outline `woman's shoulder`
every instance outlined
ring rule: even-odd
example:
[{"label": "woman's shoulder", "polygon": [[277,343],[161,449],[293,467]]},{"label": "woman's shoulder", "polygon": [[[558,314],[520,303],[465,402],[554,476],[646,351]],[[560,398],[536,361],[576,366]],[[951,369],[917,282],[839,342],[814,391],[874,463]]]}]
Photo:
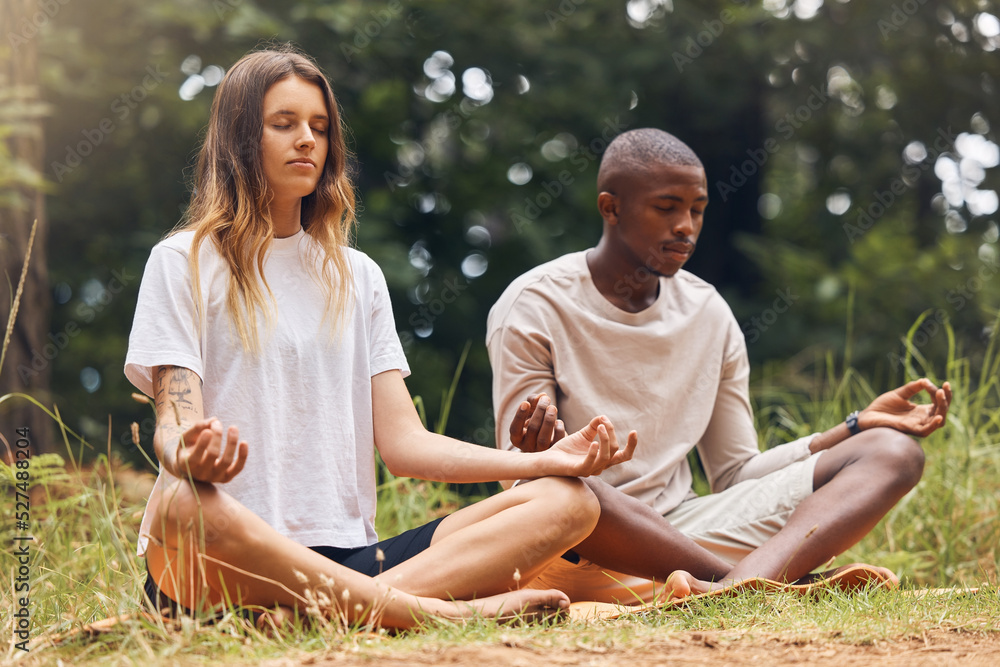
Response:
[{"label": "woman's shoulder", "polygon": [[[152,249],[152,254],[165,253],[176,253],[182,255],[186,260],[190,255],[191,249],[195,234],[194,230],[185,230],[176,232],[170,234],[158,242]],[[211,251],[211,244],[203,242],[202,253],[206,250]]]},{"label": "woman's shoulder", "polygon": [[356,281],[363,283],[369,283],[373,282],[384,283],[385,281],[383,273],[378,264],[369,256],[365,253],[355,248],[348,247],[344,249]]}]

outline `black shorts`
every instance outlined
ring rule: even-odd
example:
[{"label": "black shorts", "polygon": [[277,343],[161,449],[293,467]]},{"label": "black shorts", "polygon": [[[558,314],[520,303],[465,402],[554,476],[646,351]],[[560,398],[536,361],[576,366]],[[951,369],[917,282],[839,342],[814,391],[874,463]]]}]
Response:
[{"label": "black shorts", "polygon": [[[429,547],[435,531],[444,517],[434,520],[424,525],[407,531],[369,546],[354,548],[342,548],[326,546],[314,546],[309,548],[325,557],[353,570],[373,577],[423,552]],[[381,550],[385,559],[380,562],[375,558],[377,549]]]},{"label": "black shorts", "polygon": [[[407,531],[369,546],[354,548],[342,548],[326,546],[314,546],[310,549],[348,568],[369,576],[375,576],[415,556],[428,548],[437,527],[444,517],[434,520],[424,525]],[[147,566],[147,576],[144,586],[144,593],[157,609],[162,613],[176,614],[181,609],[186,615],[193,616],[192,612],[163,593],[152,578]],[[376,559],[377,549],[381,549],[385,559],[381,562]]]}]

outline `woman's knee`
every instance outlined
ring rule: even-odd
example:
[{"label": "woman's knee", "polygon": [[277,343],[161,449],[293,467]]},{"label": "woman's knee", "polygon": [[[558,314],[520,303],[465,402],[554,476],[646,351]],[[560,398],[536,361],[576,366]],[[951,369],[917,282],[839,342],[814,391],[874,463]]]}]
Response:
[{"label": "woman's knee", "polygon": [[580,478],[550,477],[537,480],[531,486],[537,485],[534,490],[545,500],[546,506],[555,516],[551,517],[550,521],[587,536],[596,525],[600,515],[600,504],[594,492]]},{"label": "woman's knee", "polygon": [[156,520],[154,524],[154,533],[164,531],[167,543],[173,542],[178,534],[193,535],[209,549],[223,539],[233,536],[234,532],[238,532],[240,524],[238,520],[241,506],[233,499],[212,484],[198,482],[192,483],[186,480],[177,480],[165,488],[160,498]]}]

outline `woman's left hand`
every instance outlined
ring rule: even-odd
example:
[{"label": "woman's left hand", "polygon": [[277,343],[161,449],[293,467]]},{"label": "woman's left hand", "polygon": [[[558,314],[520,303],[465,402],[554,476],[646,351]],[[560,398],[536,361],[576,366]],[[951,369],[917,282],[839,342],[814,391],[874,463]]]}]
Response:
[{"label": "woman's left hand", "polygon": [[549,449],[537,455],[547,460],[551,468],[546,470],[546,474],[562,476],[578,476],[583,477],[599,474],[608,468],[630,460],[637,445],[637,432],[633,430],[629,433],[625,449],[620,449],[612,422],[605,416],[593,417],[589,424],[578,431],[559,440]]}]

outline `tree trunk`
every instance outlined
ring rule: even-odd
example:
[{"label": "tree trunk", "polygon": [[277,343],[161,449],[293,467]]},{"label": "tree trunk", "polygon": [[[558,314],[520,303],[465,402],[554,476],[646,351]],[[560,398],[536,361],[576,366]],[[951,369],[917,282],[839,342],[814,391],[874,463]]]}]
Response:
[{"label": "tree trunk", "polygon": [[[32,222],[37,219],[38,224],[25,283],[0,376],[0,397],[12,393],[27,393],[48,406],[51,359],[45,356],[51,304],[47,274],[46,251],[47,231],[43,195],[37,181],[42,168],[43,144],[38,59],[38,26],[31,22],[38,12],[38,4],[31,0],[4,0],[0,5],[0,23],[3,27],[0,46],[0,167],[0,329],[5,333],[14,296],[24,263]],[[0,404],[0,455],[7,457],[17,437],[15,429],[27,428],[33,453],[55,451],[52,420],[36,406],[23,399],[9,399]]]}]

